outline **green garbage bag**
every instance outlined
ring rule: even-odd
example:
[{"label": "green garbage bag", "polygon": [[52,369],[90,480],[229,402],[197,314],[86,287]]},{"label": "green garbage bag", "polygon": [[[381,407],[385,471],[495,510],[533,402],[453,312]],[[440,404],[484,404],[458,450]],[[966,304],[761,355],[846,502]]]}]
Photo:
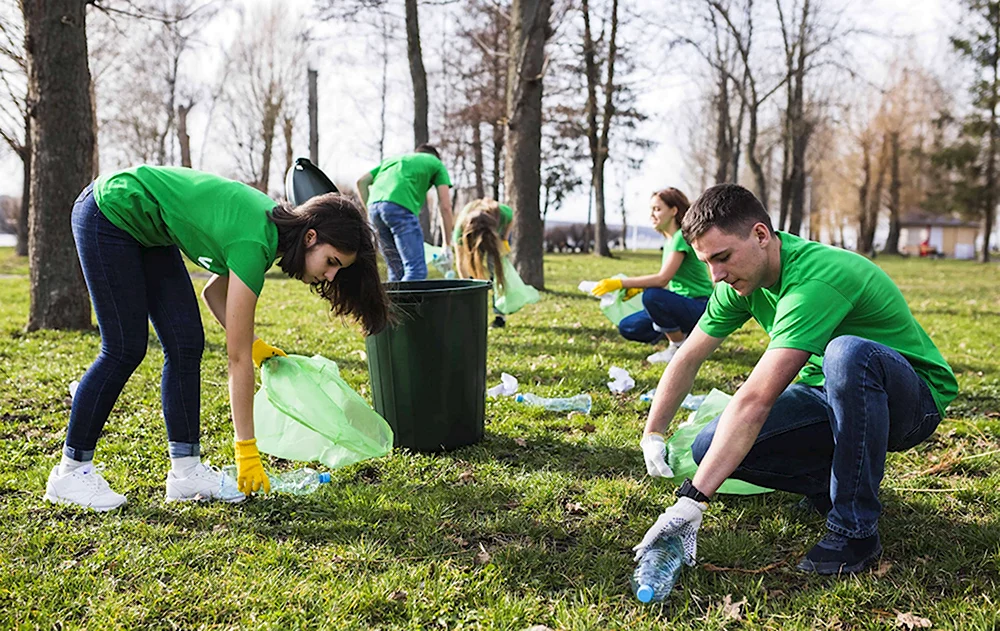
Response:
[{"label": "green garbage bag", "polygon": [[495,307],[501,312],[508,315],[516,312],[526,305],[538,302],[540,297],[537,289],[524,283],[507,256],[502,257],[504,286],[495,285]]},{"label": "green garbage bag", "polygon": [[261,366],[261,386],[254,399],[255,434],[260,451],[285,459],[310,462],[319,461],[332,469],[388,454],[393,444],[393,433],[387,422],[340,377],[337,363],[320,356],[306,357],[298,355],[268,358]]},{"label": "green garbage bag", "polygon": [[[605,316],[616,326],[625,318],[644,309],[641,292],[636,295],[628,301],[624,300],[627,289],[621,289],[601,297],[601,309]],[[628,278],[623,274],[619,274],[612,277],[615,278]]]},{"label": "green garbage bag", "polygon": [[[692,456],[691,447],[698,433],[708,424],[721,414],[732,397],[714,388],[696,411],[691,413],[687,420],[679,425],[667,441],[668,463],[674,474],[674,481],[679,485],[687,478],[693,478],[697,468]],[[772,491],[772,489],[761,487],[740,480],[726,479],[716,492],[743,495],[753,495]]]}]

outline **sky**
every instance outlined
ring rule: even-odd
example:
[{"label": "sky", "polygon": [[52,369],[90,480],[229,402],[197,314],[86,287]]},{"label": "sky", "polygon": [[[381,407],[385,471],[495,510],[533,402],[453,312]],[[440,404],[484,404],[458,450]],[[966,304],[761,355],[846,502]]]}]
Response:
[{"label": "sky", "polygon": [[[351,26],[331,25],[317,30],[322,39],[311,53],[311,62],[320,72],[320,166],[337,182],[353,182],[378,161],[373,103],[377,104],[380,77],[374,40],[365,42]],[[655,81],[645,81],[638,105],[650,116],[641,133],[658,141],[641,166],[622,183],[614,164],[608,164],[609,189],[607,193],[608,223],[620,223],[620,204],[622,184],[630,224],[647,224],[649,193],[669,185],[681,188],[693,199],[698,191],[682,154],[692,105],[686,101],[699,93],[698,79],[690,72],[685,54],[680,52],[664,71],[657,72]],[[912,37],[914,51],[933,67],[941,68],[948,56],[947,35],[954,31],[954,3],[936,0],[869,0],[849,3],[849,15],[861,26],[895,33],[901,37],[872,38],[858,57],[872,62],[865,68],[875,82],[890,48],[906,34]],[[390,95],[385,153],[391,155],[412,149],[411,96],[405,48],[390,63]],[[434,50],[446,45],[450,26],[445,16],[421,9],[421,30],[429,76],[439,71]],[[19,195],[22,183],[20,162],[8,151],[0,151],[0,194]],[[225,153],[210,145],[205,147],[193,146],[195,167],[225,174],[230,167]],[[561,210],[550,215],[553,220],[584,221],[587,215],[586,193],[570,197]],[[200,71],[211,77],[220,58],[209,50],[198,54]],[[209,123],[207,117],[196,107],[189,122],[194,142]],[[204,34],[207,40],[224,42],[238,31],[229,23],[218,26],[216,32]],[[304,129],[297,140],[297,155],[309,155]],[[237,0],[251,8],[269,0]],[[299,11],[307,7],[305,0],[286,5]],[[659,0],[632,0],[639,5],[659,5]],[[279,177],[272,177],[272,188],[280,187]],[[656,38],[651,36],[648,46],[656,47]],[[435,106],[432,102],[432,131]]]}]

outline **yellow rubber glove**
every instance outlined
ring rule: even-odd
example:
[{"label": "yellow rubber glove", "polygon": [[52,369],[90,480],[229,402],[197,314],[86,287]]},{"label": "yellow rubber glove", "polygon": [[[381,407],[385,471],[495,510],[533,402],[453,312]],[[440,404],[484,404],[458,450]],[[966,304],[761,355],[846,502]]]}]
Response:
[{"label": "yellow rubber glove", "polygon": [[263,361],[274,356],[288,356],[285,352],[278,348],[270,345],[261,339],[257,338],[253,343],[252,348],[252,360],[258,369]]},{"label": "yellow rubber glove", "polygon": [[504,239],[501,242],[501,255],[508,255],[511,251],[511,247],[508,240]]},{"label": "yellow rubber glove", "polygon": [[643,289],[641,288],[630,288],[625,290],[625,294],[623,300],[626,301],[630,300],[636,296],[642,293]]},{"label": "yellow rubber glove", "polygon": [[264,471],[256,444],[256,438],[242,441],[235,441],[235,456],[237,468],[237,484],[239,491],[247,495],[253,492],[262,491],[266,493],[270,491],[269,479]]},{"label": "yellow rubber glove", "polygon": [[599,281],[592,291],[593,296],[600,296],[618,290],[622,289],[622,279],[614,278],[607,279],[604,279]]}]

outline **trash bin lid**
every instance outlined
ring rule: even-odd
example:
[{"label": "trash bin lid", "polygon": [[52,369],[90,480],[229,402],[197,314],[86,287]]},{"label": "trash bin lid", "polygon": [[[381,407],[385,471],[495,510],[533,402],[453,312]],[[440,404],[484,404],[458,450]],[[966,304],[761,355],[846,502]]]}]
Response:
[{"label": "trash bin lid", "polygon": [[434,279],[432,280],[409,281],[389,282],[385,283],[385,289],[390,296],[414,296],[423,295],[446,294],[457,292],[485,290],[492,286],[492,282],[484,280],[468,279]]},{"label": "trash bin lid", "polygon": [[314,196],[330,193],[339,193],[338,189],[328,177],[315,165],[307,158],[296,158],[294,165],[287,172],[285,180],[285,196],[293,205],[298,206]]}]

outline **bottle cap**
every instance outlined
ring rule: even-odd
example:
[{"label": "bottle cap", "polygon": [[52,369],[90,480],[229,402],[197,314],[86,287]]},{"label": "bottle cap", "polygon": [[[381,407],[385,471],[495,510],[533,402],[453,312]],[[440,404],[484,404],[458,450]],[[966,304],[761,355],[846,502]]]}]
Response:
[{"label": "bottle cap", "polygon": [[636,591],[636,595],[639,601],[644,603],[648,603],[652,601],[654,595],[654,591],[652,587],[648,585],[641,585]]},{"label": "bottle cap", "polygon": [[524,401],[524,397],[523,394],[519,393],[515,395],[515,401],[519,402],[519,403]]},{"label": "bottle cap", "polygon": [[329,472],[322,472],[318,474],[318,481],[322,484],[330,483],[331,477]]}]

